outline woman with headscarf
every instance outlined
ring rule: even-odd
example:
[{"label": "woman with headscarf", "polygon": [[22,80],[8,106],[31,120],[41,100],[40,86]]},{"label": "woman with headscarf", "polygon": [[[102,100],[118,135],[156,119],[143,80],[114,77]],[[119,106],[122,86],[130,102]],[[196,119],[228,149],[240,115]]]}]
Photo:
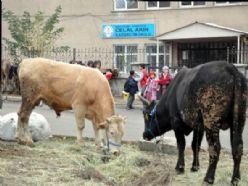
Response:
[{"label": "woman with headscarf", "polygon": [[166,91],[166,90],[172,79],[172,76],[170,75],[168,66],[164,66],[163,68],[163,72],[162,77],[158,80],[156,80],[156,81],[160,87],[159,88],[157,97],[158,97],[159,100],[160,98]]}]

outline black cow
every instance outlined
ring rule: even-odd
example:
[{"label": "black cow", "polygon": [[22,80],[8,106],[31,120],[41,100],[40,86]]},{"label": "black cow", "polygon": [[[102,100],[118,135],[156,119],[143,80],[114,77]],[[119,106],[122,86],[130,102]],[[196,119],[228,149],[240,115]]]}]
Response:
[{"label": "black cow", "polygon": [[1,77],[3,93],[5,91],[9,91],[10,86],[17,91],[19,91],[19,84],[18,77],[17,73],[19,64],[15,63],[13,63],[9,60],[4,59],[2,60],[1,69]]},{"label": "black cow", "polygon": [[13,79],[13,78],[18,76],[18,68],[19,64],[14,64],[12,65],[11,66],[9,72],[9,77],[7,78],[12,79]]},{"label": "black cow", "polygon": [[193,139],[192,144],[193,156],[192,171],[197,171],[199,168],[199,161],[198,154],[205,129],[207,139],[209,146],[209,166],[204,181],[210,184],[213,184],[217,164],[219,157],[221,147],[219,139],[219,130],[222,129],[224,130],[230,128],[231,143],[234,166],[232,180],[232,184],[237,184],[240,178],[240,164],[243,151],[243,147],[242,134],[245,122],[247,90],[246,79],[233,65],[223,61],[214,61],[189,69],[185,67],[179,72],[169,86],[166,93],[162,97],[158,103],[153,102],[149,102],[142,97],[140,97],[144,105],[143,111],[145,123],[145,130],[143,134],[143,139],[150,140],[161,135],[170,130],[174,130],[177,141],[178,151],[178,159],[176,167],[176,171],[180,173],[184,172],[184,165],[185,136],[193,130]]}]

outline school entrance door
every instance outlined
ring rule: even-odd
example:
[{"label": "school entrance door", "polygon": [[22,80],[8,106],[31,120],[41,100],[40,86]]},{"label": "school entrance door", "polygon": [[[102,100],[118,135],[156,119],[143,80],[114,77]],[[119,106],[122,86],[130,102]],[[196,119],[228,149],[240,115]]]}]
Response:
[{"label": "school entrance door", "polygon": [[237,59],[236,54],[229,52],[237,49],[237,44],[235,40],[231,40],[229,41],[199,42],[184,42],[178,43],[178,65],[181,67],[185,65],[186,66],[191,68],[200,64],[202,64],[210,61],[221,60],[229,60],[229,62],[236,63]]}]

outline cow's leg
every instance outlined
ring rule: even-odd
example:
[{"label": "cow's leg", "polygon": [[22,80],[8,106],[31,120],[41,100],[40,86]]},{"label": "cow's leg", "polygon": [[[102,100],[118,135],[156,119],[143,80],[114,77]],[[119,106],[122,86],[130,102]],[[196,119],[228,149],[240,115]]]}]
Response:
[{"label": "cow's leg", "polygon": [[184,134],[180,131],[175,131],[175,135],[177,140],[178,156],[178,160],[175,168],[178,173],[183,173],[184,171],[185,164],[184,157],[185,146],[186,142],[185,143],[185,138]]},{"label": "cow's leg", "polygon": [[[219,139],[219,129],[215,127],[214,127],[211,129],[206,128],[206,137],[208,142],[209,148],[209,166],[206,175],[204,179],[204,181],[210,184],[213,184],[214,182],[214,178],[217,165],[219,158],[220,151],[221,147]],[[214,126],[218,125],[216,124],[212,125]]]},{"label": "cow's leg", "polygon": [[104,141],[106,134],[105,129],[99,129],[97,128],[95,123],[93,123],[93,126],[95,134],[95,143],[96,145],[101,147],[105,145],[105,141]]},{"label": "cow's leg", "polygon": [[6,85],[5,89],[7,93],[8,92],[10,91],[10,82],[11,82],[9,78],[9,76],[7,73],[5,81],[5,87]]},{"label": "cow's leg", "polygon": [[28,123],[30,115],[34,106],[32,103],[24,99],[22,101],[21,107],[18,113],[18,121],[16,133],[16,137],[19,143],[31,146],[33,143],[31,136],[28,131]]},{"label": "cow's leg", "polygon": [[193,153],[193,161],[191,171],[193,171],[194,172],[199,170],[199,152],[201,145],[202,139],[204,134],[204,130],[199,128],[198,128],[193,131],[193,140],[191,145]]},{"label": "cow's leg", "polygon": [[5,76],[5,78],[3,84],[4,85],[3,88],[3,92],[8,92],[8,76]]},{"label": "cow's leg", "polygon": [[[1,90],[4,94],[5,82],[5,80],[4,77],[5,79],[4,75],[1,75]],[[1,72],[2,74],[4,73],[2,72]]]},{"label": "cow's leg", "polygon": [[[231,137],[231,141],[232,153],[234,165],[233,172],[232,181],[230,182],[234,185],[238,185],[237,184],[240,179],[240,166],[241,158],[243,154],[243,141],[242,136],[243,126],[237,126],[236,129],[232,128],[231,127],[230,133]],[[236,124],[238,125],[237,122]]]},{"label": "cow's leg", "polygon": [[81,107],[76,107],[78,108],[74,108],[75,117],[77,126],[77,133],[78,131],[77,138],[77,144],[78,142],[81,146],[83,144],[83,140],[82,136],[83,130],[85,127],[85,108]]}]

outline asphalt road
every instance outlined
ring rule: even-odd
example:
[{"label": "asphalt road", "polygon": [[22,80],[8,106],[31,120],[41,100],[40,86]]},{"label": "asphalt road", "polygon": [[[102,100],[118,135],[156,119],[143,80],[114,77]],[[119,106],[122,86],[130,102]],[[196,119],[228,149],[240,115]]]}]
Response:
[{"label": "asphalt road", "polygon": [[[51,126],[52,132],[55,135],[76,136],[76,132],[77,132],[74,115],[72,111],[66,111],[61,113],[61,117],[56,117],[55,112],[45,105],[41,107],[35,107],[34,111],[41,114],[46,117]],[[137,108],[133,110],[126,110],[124,105],[116,105],[117,113],[127,117],[127,122],[125,126],[125,131],[124,135],[123,140],[128,141],[134,141],[141,140],[144,127],[142,112],[140,108]],[[2,108],[0,111],[0,115],[2,116],[5,114],[12,112],[17,112],[20,106],[20,102],[13,102],[5,100]],[[225,149],[230,149],[230,130],[220,131],[220,139],[222,147],[227,148]],[[90,121],[86,120],[86,125],[82,135],[85,137],[90,137],[90,138],[94,137],[94,132]],[[247,120],[244,132],[243,134],[244,148],[247,152],[248,148],[248,127]],[[186,137],[187,146],[191,146],[192,134]],[[165,134],[166,137],[174,137],[174,132],[171,131]],[[207,143],[204,136],[204,139],[202,145],[203,148],[207,148]]]}]

